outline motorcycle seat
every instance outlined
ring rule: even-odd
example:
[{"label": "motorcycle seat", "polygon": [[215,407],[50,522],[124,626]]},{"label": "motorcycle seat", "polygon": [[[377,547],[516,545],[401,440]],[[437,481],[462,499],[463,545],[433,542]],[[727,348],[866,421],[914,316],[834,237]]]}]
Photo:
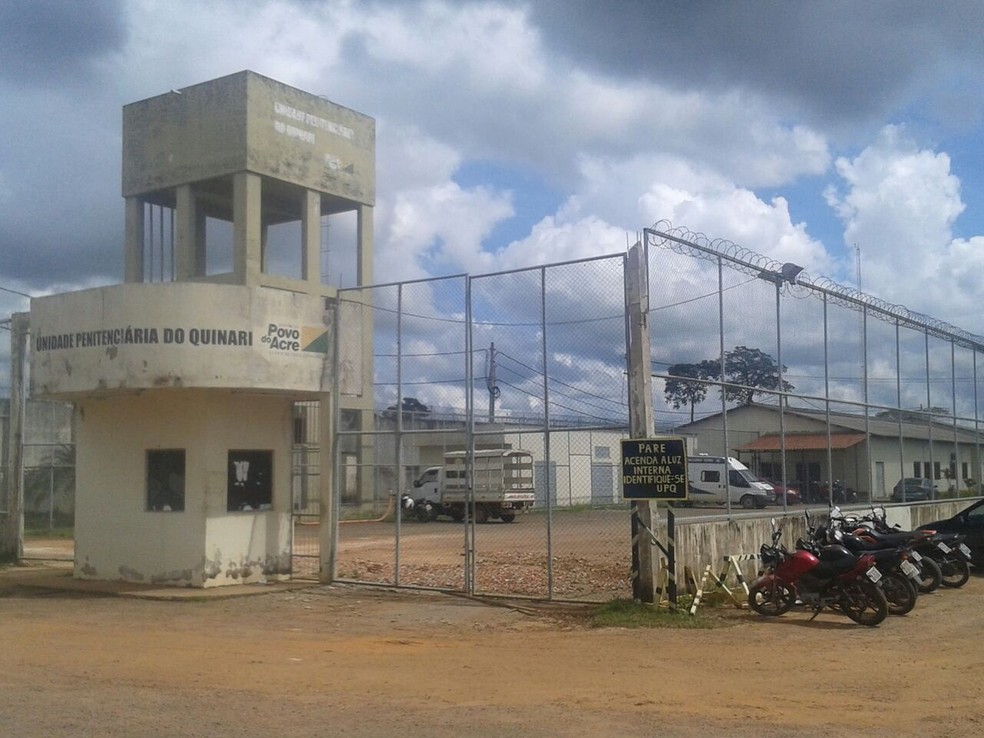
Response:
[{"label": "motorcycle seat", "polygon": [[[918,537],[909,532],[885,533],[874,531],[864,531],[862,540],[870,548],[877,548],[898,547],[905,546],[911,543],[914,537]],[[874,539],[874,544],[864,539],[869,538]]]}]

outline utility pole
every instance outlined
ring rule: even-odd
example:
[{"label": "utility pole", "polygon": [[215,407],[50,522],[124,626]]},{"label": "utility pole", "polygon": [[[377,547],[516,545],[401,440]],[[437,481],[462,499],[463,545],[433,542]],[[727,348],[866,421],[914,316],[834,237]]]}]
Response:
[{"label": "utility pole", "polygon": [[490,424],[495,422],[495,407],[496,399],[500,396],[501,391],[496,384],[496,376],[495,347],[493,341],[490,346],[488,357],[487,378],[487,386],[489,393],[489,414],[488,421]]},{"label": "utility pole", "polygon": [[[625,265],[625,282],[628,354],[629,434],[631,438],[649,438],[654,430],[654,414],[652,400],[652,382],[648,317],[648,282],[647,267],[641,242],[637,242],[629,249]],[[655,600],[653,560],[651,533],[653,529],[651,504],[649,500],[633,500],[631,523],[632,547],[632,583],[634,600],[651,605]]]}]

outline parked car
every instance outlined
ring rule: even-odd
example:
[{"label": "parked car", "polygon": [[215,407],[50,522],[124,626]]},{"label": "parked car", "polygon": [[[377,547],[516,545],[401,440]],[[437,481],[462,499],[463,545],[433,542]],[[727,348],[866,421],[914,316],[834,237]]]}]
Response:
[{"label": "parked car", "polygon": [[978,567],[984,566],[984,500],[980,500],[949,519],[929,523],[918,527],[922,529],[935,530],[942,533],[958,533],[966,536],[965,543],[970,548],[973,562]]},{"label": "parked car", "polygon": [[839,479],[835,479],[832,486],[826,482],[810,481],[806,484],[802,496],[804,501],[810,503],[827,503],[831,501],[836,504],[853,503],[858,500],[858,492],[853,488],[849,487]]},{"label": "parked car", "polygon": [[912,502],[931,500],[935,497],[936,487],[930,479],[924,478],[905,478],[898,481],[893,489],[891,500],[894,502],[901,502],[905,501]]},{"label": "parked car", "polygon": [[775,497],[774,500],[776,505],[783,505],[784,499],[786,505],[798,504],[801,500],[800,490],[794,484],[785,485],[777,481],[765,478],[759,477],[759,481],[770,485],[773,489]]}]

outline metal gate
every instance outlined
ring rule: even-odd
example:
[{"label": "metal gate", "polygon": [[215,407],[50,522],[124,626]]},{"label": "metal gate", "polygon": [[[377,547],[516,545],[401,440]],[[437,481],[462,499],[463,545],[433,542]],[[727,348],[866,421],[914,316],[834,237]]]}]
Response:
[{"label": "metal gate", "polygon": [[304,402],[294,404],[293,415],[292,463],[292,526],[291,555],[292,577],[302,579],[318,579],[320,569],[320,440],[317,433],[320,407],[318,402]]},{"label": "metal gate", "polygon": [[[570,368],[556,352],[586,339],[613,356],[625,357],[624,255],[474,277],[461,276],[341,291],[339,301],[371,312],[373,329],[374,411],[371,422],[340,395],[339,445],[352,455],[338,516],[336,575],[339,580],[535,598],[601,599],[631,595],[631,555],[627,509],[616,501],[612,485],[591,472],[591,453],[602,448],[614,460],[627,427],[624,363]],[[414,498],[415,482],[429,468],[443,465],[445,453],[518,448],[534,455],[535,507],[510,522],[496,518],[480,523],[440,515],[435,520],[397,503],[406,497]],[[582,301],[580,291],[589,284],[599,301]],[[601,393],[576,386],[588,374]]]}]

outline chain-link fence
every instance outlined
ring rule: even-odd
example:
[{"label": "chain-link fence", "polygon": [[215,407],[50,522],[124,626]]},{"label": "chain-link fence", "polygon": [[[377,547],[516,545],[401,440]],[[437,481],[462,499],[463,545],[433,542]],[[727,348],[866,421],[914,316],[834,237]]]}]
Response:
[{"label": "chain-link fence", "polygon": [[[72,405],[28,398],[12,398],[11,386],[0,387],[0,513],[6,518],[8,511],[17,508],[11,495],[16,494],[13,445],[15,441],[12,429],[12,401],[22,401],[22,427],[20,431],[20,445],[22,500],[20,508],[23,514],[25,531],[30,535],[46,535],[56,531],[71,531],[74,524],[75,500],[75,438]],[[11,321],[5,319],[4,324],[9,328]],[[4,337],[11,335],[5,331]]]},{"label": "chain-link fence", "polygon": [[[631,595],[630,511],[620,496],[620,441],[628,432],[624,257],[620,255],[472,277],[462,276],[344,291],[338,299],[364,305],[370,312],[374,339],[372,405],[376,410],[373,428],[347,421],[343,397],[340,453],[341,519],[338,538],[337,573],[344,580],[562,599],[597,599]],[[977,336],[827,281],[814,279],[793,264],[781,264],[734,246],[660,224],[645,233],[655,429],[688,437],[690,453],[729,456],[738,471],[704,513],[734,515],[745,506],[911,502],[920,498],[906,480],[927,479],[930,499],[976,495],[981,472],[978,355],[984,347]],[[483,513],[477,501],[469,512],[427,502],[457,452],[477,456],[499,450],[525,450],[532,456],[533,506],[514,517]],[[739,489],[766,479],[768,499],[746,497]],[[393,518],[378,519],[389,506]]]},{"label": "chain-link fence", "polygon": [[[365,432],[341,429],[341,444],[372,451],[359,465],[364,486],[342,506],[341,518],[377,513],[382,498],[395,501],[394,522],[341,523],[336,568],[341,579],[541,597],[581,597],[629,595],[629,517],[619,503],[616,466],[627,425],[623,256],[616,256],[473,277],[461,276],[342,292],[340,297],[370,306],[374,335],[374,406],[379,409],[369,444]],[[428,488],[427,475],[440,475],[455,455],[470,452],[496,467],[483,471],[487,494],[470,509],[464,496],[452,497],[450,477]],[[530,470],[528,500],[499,507],[508,495],[499,456],[511,451],[527,451]]]},{"label": "chain-link fence", "polygon": [[[340,291],[339,306],[354,306],[373,347],[357,360],[372,362],[373,385],[354,393],[338,384],[331,424],[317,403],[299,403],[294,409],[294,575],[314,576],[320,567],[322,542],[333,541],[335,570],[340,580],[546,598],[601,599],[631,595],[630,516],[620,493],[620,442],[629,433],[625,257],[615,255],[478,276],[455,276]],[[708,511],[730,517],[750,499],[741,490],[764,478],[771,486],[769,502],[793,509],[801,503],[903,502],[977,495],[982,474],[980,411],[982,338],[942,323],[720,241],[659,224],[645,233],[655,432],[686,436],[691,455],[731,456],[737,472]],[[30,527],[53,528],[71,522],[74,498],[74,435],[68,406],[31,401],[24,420],[25,515]],[[319,530],[320,433],[329,424],[337,429],[334,453],[337,535]],[[9,403],[0,402],[0,441],[9,449]],[[361,366],[336,367],[335,375],[362,376]],[[10,470],[1,468],[0,493],[10,489]],[[355,326],[343,323],[335,335],[352,334]]]},{"label": "chain-link fence", "polygon": [[[58,529],[69,530],[74,526],[75,496],[75,445],[71,406],[63,403],[30,400],[25,403],[24,434],[22,445],[23,461],[23,509],[25,530],[30,534],[44,534]],[[0,507],[3,512],[10,508],[10,496],[14,491],[11,464],[10,399],[8,395],[0,399]]]},{"label": "chain-link fence", "polygon": [[[16,529],[10,527],[11,515],[23,514],[24,528],[28,534],[43,535],[71,530],[75,520],[75,430],[71,405],[17,396],[11,386],[6,384],[0,388],[0,522],[10,534]],[[23,357],[14,345],[11,339],[11,356],[16,356],[0,375],[13,383],[14,361],[23,361]],[[15,315],[1,321],[4,339],[10,337]],[[18,428],[14,429],[14,402],[20,410]],[[20,486],[21,499],[14,499]],[[27,363],[23,362],[22,367],[27,372]],[[15,440],[19,442],[19,448],[14,448]]]},{"label": "chain-link fence", "polygon": [[49,532],[58,529],[71,529],[74,525],[75,501],[75,442],[72,406],[68,404],[33,400],[26,404],[24,436],[24,517],[26,530],[33,533]]},{"label": "chain-link fence", "polygon": [[792,487],[804,500],[817,502],[906,501],[977,495],[982,471],[979,398],[984,378],[978,370],[984,339],[945,323],[810,275],[792,263],[780,264],[724,241],[712,242],[697,234],[659,224],[645,235],[650,252],[651,316],[655,384],[676,427],[693,435],[701,452],[736,454],[758,476],[771,479],[778,488]]},{"label": "chain-link fence", "polygon": [[[11,455],[10,420],[10,389],[6,386],[0,386],[0,516],[6,517],[11,503],[10,499],[11,489],[9,468]],[[0,524],[6,521],[0,519]]]}]

